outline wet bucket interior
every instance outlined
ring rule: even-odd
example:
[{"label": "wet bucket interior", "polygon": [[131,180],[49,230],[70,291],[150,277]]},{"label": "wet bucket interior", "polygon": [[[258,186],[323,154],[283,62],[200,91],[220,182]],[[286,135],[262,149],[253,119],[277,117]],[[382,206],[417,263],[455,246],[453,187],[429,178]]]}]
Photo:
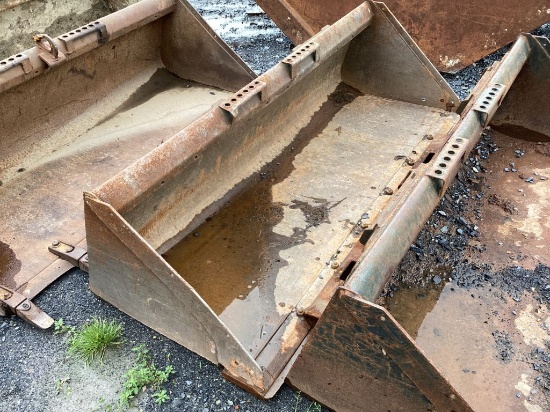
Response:
[{"label": "wet bucket interior", "polygon": [[[330,282],[339,254],[346,255],[354,244],[369,234],[367,221],[375,219],[395,193],[434,157],[427,149],[436,136],[445,136],[460,118],[449,109],[459,101],[418,49],[409,45],[410,39],[383,5],[365,4],[331,27],[297,48],[292,55],[127,169],[85,196],[91,290],[126,312],[205,357],[224,366],[228,376],[265,397],[312,326],[296,313],[310,305]],[[338,282],[343,283],[351,268],[342,268]]]}]

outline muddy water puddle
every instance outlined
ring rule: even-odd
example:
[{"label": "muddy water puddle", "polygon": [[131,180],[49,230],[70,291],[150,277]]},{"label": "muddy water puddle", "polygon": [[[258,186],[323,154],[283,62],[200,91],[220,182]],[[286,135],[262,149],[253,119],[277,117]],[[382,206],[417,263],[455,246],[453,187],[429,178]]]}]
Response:
[{"label": "muddy water puddle", "polygon": [[419,330],[425,318],[434,308],[439,300],[445,285],[443,282],[438,285],[429,286],[411,285],[403,286],[398,292],[394,293],[393,298],[387,302],[386,306],[394,317],[409,334],[412,338],[416,339]]},{"label": "muddy water puddle", "polygon": [[252,177],[249,188],[229,201],[223,209],[209,218],[164,255],[168,263],[183,276],[246,347],[254,354],[258,353],[284,320],[287,314],[297,302],[277,301],[274,293],[279,271],[292,263],[281,258],[281,251],[309,241],[307,237],[308,228],[322,224],[327,221],[333,203],[323,199],[312,199],[306,204],[300,200],[293,201],[288,207],[303,212],[307,227],[295,227],[292,234],[279,234],[272,229],[283,220],[283,203],[273,201],[272,187],[283,181],[293,172],[293,159],[323,130],[338,111],[357,96],[356,92],[344,85],[340,85],[312,118],[308,125],[300,131],[293,143],[277,158],[257,175]]}]

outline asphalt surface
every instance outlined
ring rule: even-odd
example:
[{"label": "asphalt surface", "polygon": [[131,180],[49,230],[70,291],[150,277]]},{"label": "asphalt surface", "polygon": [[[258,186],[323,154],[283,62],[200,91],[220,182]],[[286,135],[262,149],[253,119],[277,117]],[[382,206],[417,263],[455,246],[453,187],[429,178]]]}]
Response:
[{"label": "asphalt surface", "polygon": [[[88,289],[87,273],[75,269],[61,277],[33,301],[55,319],[63,318],[66,324],[78,326],[95,317],[118,320],[123,324],[125,342],[118,349],[108,352],[103,363],[86,367],[82,362],[67,356],[67,336],[56,335],[52,329],[43,332],[16,317],[0,318],[0,411],[83,411],[108,410],[108,404],[116,401],[125,370],[131,366],[133,355],[132,348],[143,343],[154,356],[157,366],[174,365],[175,373],[164,386],[171,399],[160,408],[147,393],[139,397],[134,409],[148,411],[315,411],[313,403],[285,385],[271,401],[260,400],[222,379],[219,368],[141,324],[95,296]],[[265,15],[259,13],[253,1],[234,2],[193,0],[192,2],[198,10],[257,73],[263,72],[289,53],[292,44]],[[486,67],[504,54],[500,51],[458,73],[444,75],[461,98],[472,88]],[[506,356],[505,337],[496,336],[500,343]],[[538,34],[550,34],[550,29],[547,24]],[[416,262],[418,252],[412,251],[408,257]],[[437,250],[429,256],[437,258]]]}]

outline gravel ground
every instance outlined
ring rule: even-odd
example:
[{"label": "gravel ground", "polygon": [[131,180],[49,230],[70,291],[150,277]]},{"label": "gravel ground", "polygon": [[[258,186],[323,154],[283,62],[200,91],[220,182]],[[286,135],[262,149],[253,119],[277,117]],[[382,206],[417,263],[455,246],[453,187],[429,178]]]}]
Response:
[{"label": "gravel ground", "polygon": [[[119,320],[124,326],[124,343],[116,350],[108,351],[103,362],[85,366],[83,362],[67,356],[67,336],[54,334],[53,330],[41,331],[15,317],[0,319],[0,387],[2,391],[0,398],[0,411],[84,411],[109,410],[108,405],[116,401],[124,377],[124,371],[131,367],[133,360],[132,348],[142,343],[153,353],[156,366],[174,365],[175,373],[164,387],[171,398],[163,407],[157,406],[149,394],[141,395],[133,410],[156,411],[314,411],[314,404],[286,386],[271,401],[262,401],[224,380],[217,367],[137,322],[98,298],[89,291],[87,274],[79,270],[71,270],[35,299],[35,303],[56,319],[63,318],[66,324],[78,326],[95,317]],[[215,0],[191,0],[194,6],[257,73],[263,72],[289,53],[292,44],[258,8],[253,1],[236,2]],[[500,51],[458,73],[444,75],[461,98],[465,96],[479,78],[484,68],[503,55],[504,51]],[[506,356],[506,337],[497,334],[496,339],[501,343],[503,356]],[[438,248],[431,257],[442,259],[444,248]],[[406,257],[416,264],[418,255],[413,251]],[[550,34],[550,29],[547,24],[540,33]],[[533,356],[547,356],[536,352]],[[391,294],[391,284],[386,293]],[[459,185],[452,190],[461,190]]]}]

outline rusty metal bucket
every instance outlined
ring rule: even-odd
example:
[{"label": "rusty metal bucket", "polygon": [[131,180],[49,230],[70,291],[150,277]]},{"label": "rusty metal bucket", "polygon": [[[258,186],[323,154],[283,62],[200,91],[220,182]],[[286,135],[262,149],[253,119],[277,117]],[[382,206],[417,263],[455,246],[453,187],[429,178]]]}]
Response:
[{"label": "rusty metal bucket", "polygon": [[[459,70],[513,41],[521,32],[528,32],[550,21],[550,5],[548,1],[534,0],[522,1],[500,0],[492,1],[490,5],[472,1],[387,0],[386,3],[421,49],[438,69],[445,72]],[[299,44],[319,31],[324,27],[333,23],[360,4],[362,0],[347,0],[334,2],[329,0],[258,0],[257,3],[295,44]]]},{"label": "rusty metal bucket", "polygon": [[254,78],[254,74],[236,54],[219,39],[186,1],[161,1],[146,0],[53,39],[44,34],[37,36],[35,47],[0,61],[0,203],[0,290],[4,304],[44,328],[52,322],[28,301],[72,266],[47,251],[53,240],[62,238],[74,245],[86,246],[81,192],[92,189],[132,163],[209,110],[211,106]]},{"label": "rusty metal bucket", "polygon": [[[462,161],[502,103],[500,117],[547,134],[549,124],[506,102],[548,91],[548,41],[523,35],[502,63],[487,73],[460,116],[454,112],[459,100],[383,3],[367,2],[300,45],[287,58],[109,181],[84,195],[91,289],[104,299],[149,326],[224,368],[224,376],[262,397],[270,398],[286,379],[312,397],[337,410],[383,410],[399,405],[409,410],[435,406],[439,410],[471,411],[469,405],[386,310],[372,303],[454,177]],[[359,395],[366,384],[376,400],[366,408]],[[517,75],[521,86],[512,86]],[[391,391],[391,398],[379,395]]]},{"label": "rusty metal bucket", "polygon": [[[60,239],[49,250],[88,270],[91,290],[124,312],[207,359],[222,366],[224,376],[264,399],[273,396],[285,380],[332,409],[353,411],[410,410],[472,411],[470,404],[384,307],[373,303],[489,122],[532,130],[543,136],[550,136],[547,107],[536,107],[550,91],[549,40],[523,34],[502,62],[489,69],[467,102],[461,102],[383,3],[365,2],[296,48],[290,56],[255,80],[247,68],[206,30],[199,30],[225,60],[205,81],[205,68],[194,72],[192,79],[208,84],[227,68],[241,88],[212,105],[202,103],[203,114],[178,127],[170,137],[155,126],[146,136],[156,136],[152,145],[138,148],[149,152],[116,174],[105,177],[82,172],[89,180],[79,181],[77,191],[84,189],[85,243],[82,232],[65,223],[67,212],[59,209],[73,169],[63,168],[63,188],[54,168],[40,175],[57,183],[43,202],[51,213],[32,222],[44,225],[53,220],[60,228],[58,232],[39,231],[39,240]],[[178,2],[174,14],[154,26],[180,27],[174,21],[178,15],[195,16],[185,3]],[[169,64],[171,56],[192,67],[192,62],[161,51],[161,63],[184,78],[190,75]],[[114,152],[91,152],[92,164],[110,165]],[[80,65],[51,71],[48,75],[82,73]],[[31,280],[19,287],[23,290],[38,290],[38,283]],[[15,172],[6,189],[25,171]],[[115,48],[98,48],[113,57]],[[114,113],[122,116],[133,103]],[[234,83],[215,84],[230,90]],[[23,61],[15,66],[23,77]]]}]

